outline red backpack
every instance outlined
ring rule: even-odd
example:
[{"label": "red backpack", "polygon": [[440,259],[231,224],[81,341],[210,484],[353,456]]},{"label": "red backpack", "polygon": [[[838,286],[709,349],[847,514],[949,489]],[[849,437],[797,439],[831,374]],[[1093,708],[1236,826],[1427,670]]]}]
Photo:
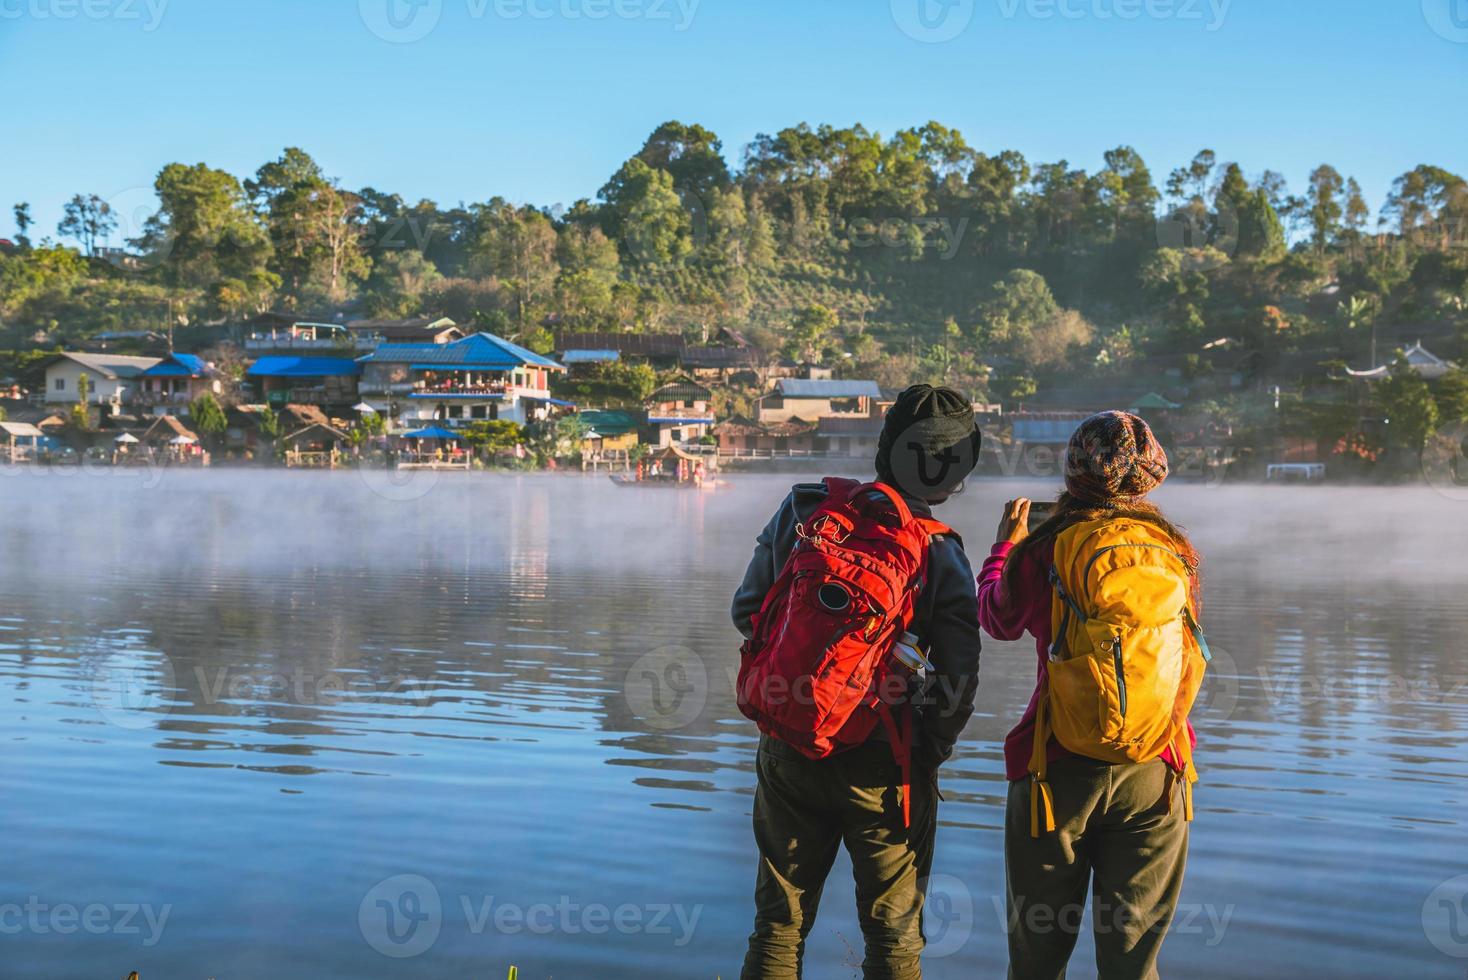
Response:
[{"label": "red backpack", "polygon": [[885,484],[826,478],[827,498],[805,523],[795,526],[799,540],[752,621],[752,634],[743,647],[736,696],[741,711],[765,733],[787,743],[809,758],[820,759],[865,742],[879,723],[886,724],[896,760],[902,768],[904,820],[908,819],[912,711],[904,710],[900,732],[890,705],[906,701],[910,670],[890,655],[894,643],[912,624],[916,601],[925,583],[930,538],[952,533],[946,525],[931,519],[914,517],[899,493]]}]

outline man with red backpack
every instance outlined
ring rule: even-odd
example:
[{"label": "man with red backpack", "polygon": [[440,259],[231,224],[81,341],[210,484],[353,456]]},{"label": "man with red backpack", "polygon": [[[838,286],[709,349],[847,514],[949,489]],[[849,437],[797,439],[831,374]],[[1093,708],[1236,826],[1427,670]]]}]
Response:
[{"label": "man with red backpack", "polygon": [[753,819],[760,860],[756,889],[756,921],[742,972],[744,980],[799,977],[805,939],[814,923],[826,876],[843,841],[851,859],[865,944],[865,978],[920,978],[923,890],[931,867],[936,826],[937,768],[948,758],[972,711],[981,649],[974,579],[960,539],[931,516],[931,508],[956,492],[977,463],[980,438],[969,399],[950,389],[916,385],[904,391],[887,414],[876,457],[877,484],[835,479],[795,486],[761,534],[732,608],[734,623],[744,636],[737,695],[741,708],[761,729]]}]

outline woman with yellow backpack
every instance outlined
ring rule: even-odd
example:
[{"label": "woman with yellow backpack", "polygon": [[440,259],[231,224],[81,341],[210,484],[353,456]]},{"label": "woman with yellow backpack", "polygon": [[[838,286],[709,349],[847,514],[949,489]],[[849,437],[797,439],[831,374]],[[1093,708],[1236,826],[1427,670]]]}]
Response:
[{"label": "woman with yellow backpack", "polygon": [[1157,958],[1181,890],[1192,810],[1193,733],[1187,719],[1210,655],[1199,626],[1198,554],[1184,533],[1144,498],[1168,476],[1167,456],[1144,420],[1113,410],[1082,421],[1066,449],[1065,486],[1050,517],[1029,531],[1030,500],[1009,501],[1000,523],[997,541],[978,578],[979,623],[1000,640],[1017,639],[1027,631],[1037,639],[1038,683],[1021,722],[1005,739],[1005,760],[1010,785],[1005,830],[1010,977],[1020,980],[1063,979],[1090,891],[1098,973],[1101,980],[1146,980],[1157,977]]}]

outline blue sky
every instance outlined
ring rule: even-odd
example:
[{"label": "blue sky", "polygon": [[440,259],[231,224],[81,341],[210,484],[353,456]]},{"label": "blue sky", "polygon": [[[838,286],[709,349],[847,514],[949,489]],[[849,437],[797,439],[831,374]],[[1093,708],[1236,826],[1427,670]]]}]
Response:
[{"label": "blue sky", "polygon": [[150,182],[168,161],[205,162],[245,177],[287,145],[300,145],[349,188],[371,186],[449,204],[498,196],[546,206],[591,196],[654,127],[668,118],[701,123],[719,132],[733,163],[753,136],[799,122],[864,123],[883,134],[933,118],[959,129],[982,150],[1018,149],[1034,162],[1061,159],[1094,170],[1104,150],[1124,142],[1138,147],[1159,181],[1204,145],[1253,174],[1267,167],[1283,171],[1296,191],[1320,161],[1356,176],[1376,208],[1396,175],[1423,161],[1468,173],[1468,0],[0,0],[0,89],[6,93],[0,157],[0,235],[11,234],[10,203],[28,199],[38,220],[32,237],[51,234],[69,195],[89,191],[113,199],[126,227],[151,208]]}]

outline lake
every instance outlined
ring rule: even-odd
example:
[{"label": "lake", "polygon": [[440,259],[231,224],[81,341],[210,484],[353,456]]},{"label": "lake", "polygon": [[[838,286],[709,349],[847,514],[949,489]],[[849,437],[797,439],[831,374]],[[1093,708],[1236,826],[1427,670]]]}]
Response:
[{"label": "lake", "polygon": [[[736,977],[751,917],[755,858],[749,829],[756,733],[732,703],[738,640],[726,612],[756,534],[795,476],[736,475],[727,494],[615,489],[602,477],[366,473],[0,470],[0,740],[0,834],[9,844],[0,872],[0,975],[171,978],[502,977],[513,963],[523,978]],[[1464,977],[1468,955],[1468,503],[1432,490],[1177,485],[1156,498],[1192,532],[1205,557],[1205,626],[1217,655],[1196,720],[1201,777],[1182,912],[1163,953],[1164,974],[1185,977]],[[1026,701],[1034,675],[1033,644],[986,641],[976,715],[942,779],[944,794],[929,919],[929,977],[998,977],[1004,971],[1001,740]],[[856,977],[861,943],[845,859],[836,868],[807,954],[808,978]],[[938,514],[965,536],[975,566],[987,552],[1002,499],[1055,492],[1055,482],[978,480]],[[1095,975],[1083,937],[1072,975]]]}]

